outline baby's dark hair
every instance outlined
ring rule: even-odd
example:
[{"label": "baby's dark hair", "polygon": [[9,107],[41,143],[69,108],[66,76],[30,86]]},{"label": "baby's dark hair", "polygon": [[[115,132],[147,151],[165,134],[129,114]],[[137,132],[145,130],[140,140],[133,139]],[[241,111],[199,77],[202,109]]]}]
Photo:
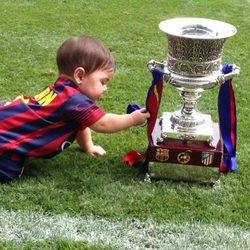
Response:
[{"label": "baby's dark hair", "polygon": [[69,39],[64,42],[59,48],[57,52],[57,63],[59,74],[64,74],[69,76],[73,76],[74,70],[78,67],[84,67],[86,74],[90,74],[95,71],[99,69],[111,69],[115,70],[115,61],[113,56],[108,48],[103,44],[99,41],[93,38],[86,36],[77,36]]}]

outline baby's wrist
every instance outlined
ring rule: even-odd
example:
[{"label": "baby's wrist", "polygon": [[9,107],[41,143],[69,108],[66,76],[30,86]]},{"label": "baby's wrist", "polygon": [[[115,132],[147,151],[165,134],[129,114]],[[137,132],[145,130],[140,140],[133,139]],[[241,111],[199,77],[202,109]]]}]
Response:
[{"label": "baby's wrist", "polygon": [[84,153],[88,153],[92,148],[94,145],[90,145],[88,146],[84,146],[86,147],[82,148],[82,150]]},{"label": "baby's wrist", "polygon": [[130,119],[131,124],[130,122],[131,126],[136,126],[136,120],[135,120],[133,112],[130,114],[129,113]]}]

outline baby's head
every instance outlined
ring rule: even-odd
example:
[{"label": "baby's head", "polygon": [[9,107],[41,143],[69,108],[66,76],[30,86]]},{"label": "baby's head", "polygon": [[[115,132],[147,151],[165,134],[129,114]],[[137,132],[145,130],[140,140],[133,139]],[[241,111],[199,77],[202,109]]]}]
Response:
[{"label": "baby's head", "polygon": [[69,39],[64,42],[59,48],[57,52],[57,62],[58,70],[60,75],[66,75],[72,77],[76,68],[81,67],[84,69],[86,74],[88,75],[92,73],[97,70],[103,69],[104,70],[115,70],[115,61],[111,53],[107,47],[99,41],[93,38],[86,36],[77,36]]}]

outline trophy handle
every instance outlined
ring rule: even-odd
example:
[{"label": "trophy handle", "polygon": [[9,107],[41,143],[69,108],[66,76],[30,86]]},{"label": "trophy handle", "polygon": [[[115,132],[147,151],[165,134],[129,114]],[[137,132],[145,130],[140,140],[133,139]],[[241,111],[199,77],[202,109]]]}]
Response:
[{"label": "trophy handle", "polygon": [[234,77],[239,75],[240,73],[240,67],[234,64],[233,65],[232,70],[231,72],[227,74],[223,74],[217,77],[216,82],[218,85],[222,85],[224,83],[228,80],[233,78]]},{"label": "trophy handle", "polygon": [[147,66],[150,72],[151,72],[155,69],[156,69],[157,66],[164,70],[163,72],[161,71],[164,75],[164,79],[167,83],[169,79],[170,79],[171,75],[171,74],[168,70],[166,66],[167,64],[167,62],[166,61],[160,62],[159,62],[155,60],[150,60],[147,64]]},{"label": "trophy handle", "polygon": [[162,63],[155,60],[150,60],[147,64],[147,66],[150,72],[151,72],[157,67],[155,66],[159,66],[163,69],[164,68],[164,64],[162,61]]}]

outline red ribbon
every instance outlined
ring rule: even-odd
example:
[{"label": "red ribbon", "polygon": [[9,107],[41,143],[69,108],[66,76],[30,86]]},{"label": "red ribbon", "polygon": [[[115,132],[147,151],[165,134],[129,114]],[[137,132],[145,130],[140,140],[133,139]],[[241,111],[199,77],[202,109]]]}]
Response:
[{"label": "red ribbon", "polygon": [[[157,118],[161,100],[162,95],[163,83],[163,75],[165,74],[155,68],[152,72],[152,74],[153,78],[151,86],[149,88],[146,101],[146,108],[149,113],[150,113],[150,117],[147,121],[147,127],[148,145],[150,145],[151,141],[151,137]],[[139,160],[143,158],[147,158],[148,152],[148,148],[144,153],[140,153],[135,150],[133,150],[127,153],[122,159],[123,162],[127,162],[129,166],[134,166],[135,163]]]}]

